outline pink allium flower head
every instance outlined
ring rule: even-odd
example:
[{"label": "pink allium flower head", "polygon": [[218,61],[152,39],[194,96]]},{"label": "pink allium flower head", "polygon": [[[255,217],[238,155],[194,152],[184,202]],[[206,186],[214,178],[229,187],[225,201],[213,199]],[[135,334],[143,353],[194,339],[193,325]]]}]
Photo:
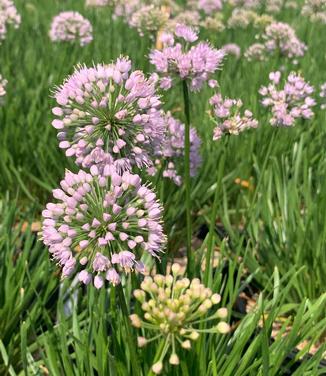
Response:
[{"label": "pink allium flower head", "polygon": [[150,61],[155,67],[157,72],[161,77],[161,83],[160,85],[162,89],[167,89],[171,87],[173,83],[173,78],[178,78],[189,82],[190,90],[195,91],[200,90],[205,82],[209,80],[214,73],[220,68],[225,54],[224,50],[219,50],[212,48],[207,42],[200,42],[190,47],[187,45],[197,40],[197,34],[195,30],[185,25],[177,25],[174,34],[175,38],[167,38],[166,33],[162,41],[164,46],[162,51],[158,50],[153,50],[150,54]]},{"label": "pink allium flower head", "polygon": [[62,268],[63,277],[71,275],[75,270],[79,270],[78,279],[87,285],[93,279],[95,287],[99,288],[103,286],[105,278],[114,285],[120,283],[120,277],[118,273],[122,271],[129,272],[133,270],[144,271],[144,265],[138,260],[144,251],[157,258],[163,249],[166,241],[162,226],[162,206],[157,202],[155,193],[145,185],[141,185],[141,178],[126,171],[120,176],[111,164],[104,168],[103,175],[92,175],[81,170],[76,174],[66,170],[65,178],[60,183],[61,187],[52,191],[56,202],[47,204],[43,212],[42,239],[54,259]]},{"label": "pink allium flower head", "polygon": [[0,0],[0,42],[6,38],[7,31],[9,26],[12,26],[17,29],[19,26],[21,22],[21,17],[17,11],[17,10],[12,0]]},{"label": "pink allium flower head", "polygon": [[78,42],[82,46],[89,44],[93,40],[92,31],[92,26],[90,22],[77,12],[71,11],[62,12],[53,18],[51,26],[49,33],[50,39],[54,42],[62,41],[63,42]]},{"label": "pink allium flower head", "polygon": [[228,56],[229,55],[233,55],[237,58],[240,58],[241,54],[241,49],[238,45],[233,43],[228,43],[230,44],[225,44],[222,48]]},{"label": "pink allium flower head", "polygon": [[258,128],[258,121],[253,118],[253,114],[248,110],[245,110],[241,115],[242,101],[240,100],[225,98],[223,98],[221,94],[217,93],[210,99],[210,103],[212,106],[212,117],[217,124],[216,128],[214,130],[213,140],[218,140],[225,134],[233,135],[237,135],[247,129],[254,128]]},{"label": "pink allium flower head", "polygon": [[222,1],[223,0],[199,0],[198,3],[198,8],[199,10],[203,10],[206,14],[210,15],[212,13],[217,11],[221,11],[223,6]]},{"label": "pink allium flower head", "polygon": [[286,82],[283,88],[280,87],[281,72],[271,72],[269,76],[271,83],[267,86],[262,86],[258,92],[264,97],[261,102],[264,107],[270,107],[272,112],[272,116],[269,123],[273,126],[284,127],[290,127],[295,125],[295,121],[299,118],[304,119],[308,119],[312,118],[314,114],[311,108],[316,104],[314,99],[311,96],[314,90],[312,86],[305,82],[304,78],[296,73],[291,73],[288,77]]},{"label": "pink allium flower head", "polygon": [[54,107],[53,112],[57,117],[51,124],[58,130],[59,146],[66,150],[66,156],[75,156],[77,164],[85,168],[89,168],[95,164],[100,171],[105,164],[113,163],[119,171],[130,170],[131,166],[135,164],[139,167],[148,166],[152,163],[151,154],[154,147],[161,142],[164,129],[163,120],[159,109],[160,101],[155,90],[155,78],[146,79],[142,71],[131,71],[131,62],[128,58],[120,57],[113,63],[109,65],[99,64],[95,67],[89,68],[82,66],[77,67],[73,75],[68,78],[61,87],[56,90],[55,97],[59,107]]},{"label": "pink allium flower head", "polygon": [[[173,117],[169,111],[164,117],[165,129],[163,142],[160,146],[156,148],[155,153],[156,158],[155,162],[155,166],[151,167],[146,171],[151,175],[155,175],[159,169],[162,171],[162,176],[171,179],[177,185],[182,185],[182,178],[180,172],[184,162],[184,142],[185,126],[178,120]],[[191,127],[190,132],[190,170],[191,176],[195,176],[201,163],[201,158],[199,150],[201,142],[195,129]]]},{"label": "pink allium flower head", "polygon": [[152,5],[143,5],[131,15],[130,19],[127,19],[130,26],[137,29],[140,35],[143,36],[146,31],[153,34],[149,34],[154,37],[153,33],[156,32],[165,26],[169,18],[169,16],[166,12],[162,12],[159,6],[151,4]]},{"label": "pink allium flower head", "polygon": [[263,40],[265,40],[264,44],[267,51],[270,53],[278,52],[285,56],[289,58],[302,57],[307,49],[306,45],[299,40],[296,35],[294,30],[288,24],[280,22],[274,22],[266,27],[265,32],[262,36]]}]

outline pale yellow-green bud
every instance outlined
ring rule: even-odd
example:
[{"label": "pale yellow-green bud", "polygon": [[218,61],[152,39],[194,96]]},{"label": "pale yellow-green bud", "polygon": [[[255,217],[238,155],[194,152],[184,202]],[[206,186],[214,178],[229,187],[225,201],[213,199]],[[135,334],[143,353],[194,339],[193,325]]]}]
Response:
[{"label": "pale yellow-green bud", "polygon": [[228,312],[227,308],[221,308],[217,310],[217,315],[218,317],[223,319],[227,318],[228,314]]},{"label": "pale yellow-green bud", "polygon": [[139,336],[138,338],[137,336],[137,341],[138,347],[142,347],[146,346],[148,341],[147,340],[145,337]]},{"label": "pale yellow-green bud", "polygon": [[171,268],[173,275],[177,276],[178,275],[182,274],[181,271],[181,267],[178,263],[174,263]]},{"label": "pale yellow-green bud", "polygon": [[148,305],[152,308],[155,307],[156,303],[155,300],[151,299],[148,301]]},{"label": "pale yellow-green bud", "polygon": [[179,332],[181,336],[182,336],[186,334],[186,330],[182,328],[181,328]]},{"label": "pale yellow-green bud", "polygon": [[150,286],[151,292],[155,292],[153,293],[157,292],[158,288],[157,284],[153,282],[153,284],[152,282]]},{"label": "pale yellow-green bud", "polygon": [[230,330],[230,325],[225,322],[221,322],[219,323],[218,323],[216,327],[219,333],[220,332],[221,334],[225,334],[229,332]]},{"label": "pale yellow-green bud", "polygon": [[145,292],[139,289],[135,289],[137,290],[134,290],[134,296],[139,302],[143,303],[145,299]]},{"label": "pale yellow-green bud", "polygon": [[210,309],[212,307],[212,303],[210,299],[206,299],[203,303],[207,309]]},{"label": "pale yellow-green bud", "polygon": [[206,298],[208,298],[212,296],[212,292],[211,289],[207,288],[204,289]]},{"label": "pale yellow-green bud", "polygon": [[159,274],[158,274],[154,276],[154,280],[157,285],[161,287],[163,285],[165,277],[164,279],[164,276],[163,276]]},{"label": "pale yellow-green bud", "polygon": [[149,321],[153,320],[152,319],[152,315],[147,312],[144,314],[144,318]]},{"label": "pale yellow-green bud", "polygon": [[182,342],[181,345],[184,349],[190,349],[191,347],[191,342],[188,340],[186,340]]},{"label": "pale yellow-green bud", "polygon": [[221,301],[221,297],[220,295],[216,293],[215,295],[214,293],[211,297],[211,300],[213,304],[217,304]]},{"label": "pale yellow-green bud", "polygon": [[188,278],[184,278],[182,279],[183,285],[184,289],[185,288],[189,287],[190,284],[190,280]]},{"label": "pale yellow-green bud", "polygon": [[149,311],[150,309],[150,304],[149,306],[148,302],[144,302],[142,305],[142,309],[145,311]]},{"label": "pale yellow-green bud", "polygon": [[166,288],[165,291],[165,293],[168,297],[171,296],[171,288]]},{"label": "pale yellow-green bud", "polygon": [[128,317],[130,317],[131,322],[133,326],[137,328],[141,328],[141,321],[138,315],[136,314],[132,314]]},{"label": "pale yellow-green bud", "polygon": [[206,304],[202,304],[198,307],[198,311],[204,314],[205,313],[206,313],[208,309],[207,308],[205,305]]},{"label": "pale yellow-green bud", "polygon": [[190,339],[195,341],[196,340],[199,338],[199,333],[195,331],[192,331],[189,336]]},{"label": "pale yellow-green bud", "polygon": [[165,282],[168,287],[172,285],[173,281],[173,279],[172,275],[167,275],[166,278]]},{"label": "pale yellow-green bud", "polygon": [[152,365],[152,371],[156,374],[162,373],[161,372],[163,368],[163,363],[160,361]]},{"label": "pale yellow-green bud", "polygon": [[173,365],[178,365],[179,363],[179,356],[178,358],[177,354],[174,353],[173,355],[172,353],[169,359],[169,363]]}]

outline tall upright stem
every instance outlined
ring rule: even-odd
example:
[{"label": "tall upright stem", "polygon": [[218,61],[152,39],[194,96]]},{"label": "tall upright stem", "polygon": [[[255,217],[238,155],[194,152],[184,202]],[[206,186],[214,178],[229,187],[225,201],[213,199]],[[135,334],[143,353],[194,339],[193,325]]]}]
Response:
[{"label": "tall upright stem", "polygon": [[184,176],[184,182],[186,194],[186,239],[187,261],[187,268],[188,276],[192,278],[193,272],[193,260],[191,246],[192,227],[191,218],[191,197],[190,174],[190,102],[187,81],[183,80],[182,82],[183,88],[184,107],[185,117],[185,123],[184,158],[184,165],[185,169]]},{"label": "tall upright stem", "polygon": [[125,325],[126,335],[126,339],[128,344],[129,350],[132,369],[132,375],[139,376],[141,375],[140,367],[139,366],[136,351],[135,352],[136,344],[134,340],[133,342],[132,330],[130,322],[129,315],[122,286],[121,287],[121,284],[116,287],[117,288],[120,305],[123,314]]}]

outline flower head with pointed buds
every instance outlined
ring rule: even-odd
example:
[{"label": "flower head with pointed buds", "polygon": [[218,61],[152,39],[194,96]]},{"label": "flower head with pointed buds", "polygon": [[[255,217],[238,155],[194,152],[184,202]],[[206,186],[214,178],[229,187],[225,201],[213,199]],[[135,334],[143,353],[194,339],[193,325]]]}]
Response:
[{"label": "flower head with pointed buds", "polygon": [[151,154],[155,146],[161,142],[164,129],[164,124],[159,110],[160,102],[155,90],[155,83],[153,79],[146,79],[141,71],[131,71],[131,62],[128,58],[122,57],[110,65],[99,64],[92,68],[81,66],[77,67],[73,75],[68,78],[61,87],[56,90],[55,97],[59,107],[54,107],[53,112],[57,117],[51,124],[58,130],[59,147],[66,149],[66,155],[75,157],[76,163],[84,168],[89,168],[93,165],[97,165],[101,169],[107,164],[114,164],[119,171],[130,170],[132,165],[140,167],[151,165],[152,161]]},{"label": "flower head with pointed buds", "polygon": [[[138,345],[142,347],[155,340],[159,340],[164,342],[163,350],[158,360],[152,367],[152,371],[157,374],[162,371],[164,358],[171,349],[169,363],[173,365],[179,365],[179,359],[177,353],[177,346],[181,345],[183,349],[190,349],[192,341],[197,340],[202,332],[215,333],[227,333],[230,329],[228,324],[225,321],[228,315],[226,308],[221,308],[214,312],[213,307],[219,303],[221,299],[220,294],[213,294],[211,290],[200,283],[199,279],[190,280],[182,276],[181,268],[179,264],[172,264],[172,273],[165,276],[157,274],[152,277],[146,277],[141,285],[141,289],[133,291],[135,298],[141,303],[141,307],[144,313],[143,319],[135,314],[130,315],[131,322],[134,327],[143,329],[154,336],[147,338],[142,336],[138,338]],[[201,324],[211,320],[218,320],[223,319],[218,324],[212,327],[202,327]],[[210,317],[206,315],[212,310]]]},{"label": "flower head with pointed buds", "polygon": [[21,17],[16,8],[12,0],[0,0],[0,42],[6,38],[8,27],[12,26],[16,29],[18,28],[21,22]]},{"label": "flower head with pointed buds", "polygon": [[302,8],[302,15],[305,16],[309,17],[310,21],[315,22],[320,22],[324,24],[326,24],[326,0],[305,0],[304,4]]},{"label": "flower head with pointed buds", "polygon": [[210,104],[213,106],[212,113],[212,117],[215,122],[217,118],[217,125],[214,131],[213,139],[218,140],[225,134],[233,135],[237,135],[247,129],[253,128],[257,128],[258,124],[257,120],[253,118],[253,114],[249,110],[245,110],[243,114],[240,113],[242,105],[243,105],[241,100],[231,99],[227,98],[223,98],[221,94],[219,93],[213,96],[210,100]]},{"label": "flower head with pointed buds", "polygon": [[150,61],[155,67],[157,72],[160,76],[160,87],[167,91],[173,84],[175,79],[188,80],[190,90],[195,91],[199,91],[202,87],[221,66],[225,53],[224,51],[213,48],[206,42],[200,42],[189,47],[192,44],[197,41],[198,35],[196,30],[185,25],[179,24],[175,27],[174,33],[162,33],[159,38],[163,44],[163,50],[153,50],[150,54]]},{"label": "flower head with pointed buds", "polygon": [[273,126],[282,127],[291,127],[295,125],[296,119],[311,119],[314,115],[312,108],[316,103],[314,99],[310,96],[314,92],[314,88],[305,82],[304,78],[294,72],[289,75],[283,88],[280,87],[281,73],[278,71],[269,73],[270,84],[267,86],[262,86],[258,92],[264,97],[261,102],[264,107],[271,108],[272,116],[269,123]]},{"label": "flower head with pointed buds", "polygon": [[92,31],[92,27],[91,23],[78,12],[70,11],[62,12],[55,16],[52,21],[51,27],[49,33],[50,39],[54,42],[74,42],[76,41],[82,46],[89,44],[93,40]]},{"label": "flower head with pointed buds", "polygon": [[[176,185],[181,185],[182,179],[180,171],[183,167],[184,159],[184,148],[185,126],[178,120],[173,117],[169,111],[164,116],[165,131],[163,141],[155,150],[155,165],[147,169],[148,175],[155,175],[160,169],[163,177],[171,179]],[[201,142],[198,136],[195,128],[190,128],[190,172],[191,176],[195,176],[201,163],[201,157],[199,151]]]},{"label": "flower head with pointed buds", "polygon": [[162,206],[157,202],[155,193],[147,187],[141,184],[140,176],[125,172],[120,176],[112,165],[107,165],[104,169],[102,175],[98,175],[97,167],[93,166],[90,174],[80,170],[77,174],[67,171],[59,189],[53,190],[53,195],[57,202],[47,204],[43,214],[42,239],[54,259],[62,268],[62,274],[65,278],[76,270],[80,270],[78,277],[81,282],[87,284],[93,281],[96,288],[102,287],[105,279],[115,285],[120,283],[119,271],[128,272],[134,270],[144,273],[144,266],[139,259],[144,251],[155,257],[164,249],[165,241],[161,220]]}]

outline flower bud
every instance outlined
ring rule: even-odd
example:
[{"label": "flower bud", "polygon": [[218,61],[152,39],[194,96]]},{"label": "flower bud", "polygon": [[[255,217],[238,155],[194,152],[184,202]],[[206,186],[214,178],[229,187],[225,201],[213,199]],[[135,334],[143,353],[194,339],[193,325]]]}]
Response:
[{"label": "flower bud", "polygon": [[182,342],[181,345],[184,349],[190,349],[191,347],[191,342],[188,340],[186,340]]},{"label": "flower bud", "polygon": [[217,310],[217,315],[218,317],[223,319],[227,318],[228,314],[228,312],[227,308],[221,308]]},{"label": "flower bud", "polygon": [[199,338],[199,333],[195,331],[192,331],[189,336],[190,339],[195,341],[196,340]]},{"label": "flower bud", "polygon": [[179,356],[178,358],[177,354],[174,353],[173,355],[172,353],[169,359],[169,363],[173,365],[178,365],[179,363]]},{"label": "flower bud", "polygon": [[138,338],[137,336],[137,341],[138,347],[142,347],[146,346],[148,342],[146,338],[145,337],[139,336]]},{"label": "flower bud", "polygon": [[221,322],[217,324],[216,328],[221,334],[225,334],[229,332],[230,330],[230,325],[225,322]]},{"label": "flower bud", "polygon": [[156,374],[160,374],[163,368],[163,363],[160,361],[152,365],[152,371]]}]

